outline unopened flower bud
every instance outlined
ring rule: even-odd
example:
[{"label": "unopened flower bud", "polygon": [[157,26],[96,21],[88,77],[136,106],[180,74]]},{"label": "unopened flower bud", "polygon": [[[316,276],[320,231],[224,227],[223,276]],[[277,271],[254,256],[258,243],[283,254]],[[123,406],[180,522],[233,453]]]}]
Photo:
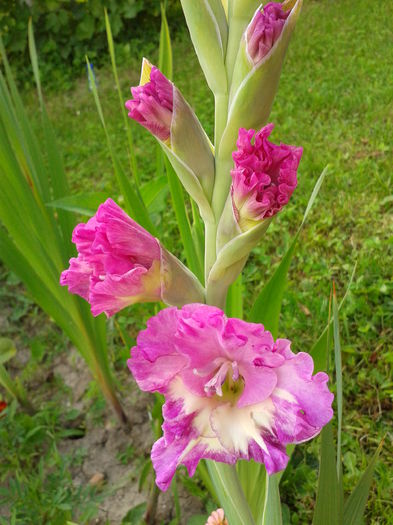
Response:
[{"label": "unopened flower bud", "polygon": [[221,507],[211,513],[205,525],[228,525],[228,523],[225,517],[224,511]]},{"label": "unopened flower bud", "polygon": [[297,184],[297,170],[302,154],[302,148],[291,146],[284,144],[277,145],[267,140],[275,125],[269,124],[257,132],[253,130],[240,129],[237,144],[237,150],[232,154],[235,166],[231,173],[232,178],[231,197],[234,216],[239,226],[241,231],[246,231],[256,225],[259,221],[273,216],[287,204]]},{"label": "unopened flower bud", "polygon": [[214,161],[213,148],[207,136],[194,112],[175,85],[169,80],[154,66],[145,59],[143,59],[140,86],[131,88],[133,99],[126,102],[126,107],[129,111],[128,115],[150,131],[160,142],[174,169],[185,188],[199,206],[202,215],[206,220],[211,213],[210,204],[214,181]]},{"label": "unopened flower bud", "polygon": [[263,7],[263,11],[258,9],[254,16],[245,33],[246,49],[248,56],[254,65],[258,64],[270,51],[280,36],[286,20],[291,12],[284,10],[281,3],[277,2],[270,2]]}]

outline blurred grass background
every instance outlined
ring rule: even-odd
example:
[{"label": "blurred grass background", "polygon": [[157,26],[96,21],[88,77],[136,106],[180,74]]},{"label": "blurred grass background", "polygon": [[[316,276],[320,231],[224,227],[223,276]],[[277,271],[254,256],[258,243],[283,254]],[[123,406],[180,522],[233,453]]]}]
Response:
[{"label": "blurred grass background", "polygon": [[[339,296],[344,293],[355,263],[357,267],[352,289],[341,313],[344,391],[345,395],[343,437],[344,487],[353,487],[382,437],[387,436],[381,460],[376,470],[376,479],[368,505],[366,524],[393,524],[392,433],[393,386],[392,372],[393,356],[393,217],[392,213],[393,115],[393,3],[388,0],[370,3],[366,0],[311,0],[306,2],[285,62],[279,90],[270,119],[275,125],[273,140],[303,146],[304,153],[300,168],[299,184],[289,206],[277,217],[260,246],[254,252],[245,270],[246,310],[286,250],[297,228],[316,179],[327,163],[331,168],[305,228],[291,269],[288,289],[284,299],[279,335],[291,338],[295,351],[309,350],[326,323],[331,280],[335,279]],[[64,90],[57,81],[48,85],[46,102],[64,157],[73,192],[104,191],[116,197],[120,194],[114,180],[111,162],[85,73],[81,70],[80,77],[71,80]],[[213,99],[205,83],[184,23],[180,22],[174,40],[174,81],[192,105],[209,135],[213,135]],[[283,500],[291,511],[290,524],[309,523],[317,476],[316,443],[298,448],[281,484]],[[127,167],[126,138],[110,66],[100,59],[95,70],[104,113],[120,159]],[[138,83],[141,54],[157,64],[158,33],[154,39],[148,32],[148,38],[119,45],[117,52],[120,78],[125,100],[129,97],[129,87]],[[143,180],[148,180],[156,171],[155,142],[145,130],[133,124],[137,160]],[[164,243],[180,257],[182,252],[169,198],[163,218],[155,217]],[[147,308],[137,306],[118,316],[118,321],[135,333],[145,323]],[[40,125],[35,92],[26,87],[23,97],[37,131]],[[2,302],[16,282],[5,270],[2,275]],[[125,352],[116,351],[118,368],[124,367]],[[14,298],[16,307],[24,301],[22,292],[21,298]],[[35,307],[28,315],[40,315]],[[50,327],[44,329],[45,337],[52,331]]]}]

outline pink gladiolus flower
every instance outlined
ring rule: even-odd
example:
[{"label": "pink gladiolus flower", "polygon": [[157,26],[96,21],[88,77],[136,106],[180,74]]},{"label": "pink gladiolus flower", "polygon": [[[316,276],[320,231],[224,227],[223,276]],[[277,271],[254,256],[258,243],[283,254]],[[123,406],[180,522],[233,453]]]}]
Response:
[{"label": "pink gladiolus flower", "polygon": [[290,348],[290,341],[281,338],[274,342],[272,335],[260,325],[226,317],[220,309],[202,304],[189,304],[180,309],[166,308],[148,321],[147,328],[138,335],[137,344],[132,350],[128,365],[140,388],[145,391],[163,393],[166,399],[163,409],[163,436],[153,446],[151,455],[156,474],[157,485],[163,490],[167,489],[178,465],[184,464],[192,477],[200,459],[205,458],[232,464],[239,459],[252,459],[265,465],[269,475],[283,469],[287,466],[286,444],[306,441],[316,436],[333,415],[331,406],[333,398],[327,387],[328,375],[321,372],[313,376],[313,362],[310,355],[302,352],[295,355]]},{"label": "pink gladiolus flower", "polygon": [[241,230],[247,230],[261,220],[273,216],[287,204],[297,184],[297,170],[303,152],[302,148],[284,144],[276,145],[268,140],[274,125],[269,124],[257,132],[240,128],[237,143],[237,150],[233,154],[235,168],[231,171],[232,181],[231,191],[233,212]]},{"label": "pink gladiolus flower", "polygon": [[68,286],[71,293],[78,294],[90,303],[92,312],[95,316],[105,312],[108,317],[127,306],[139,302],[159,301],[161,297],[160,264],[160,246],[158,241],[134,221],[112,200],[108,199],[104,204],[100,205],[96,213],[88,222],[77,225],[73,233],[72,240],[76,245],[79,257],[70,259],[70,268],[61,273],[60,284]]},{"label": "pink gladiolus flower", "polygon": [[207,521],[205,525],[228,525],[228,523],[226,519],[225,520],[224,510],[220,508],[215,511],[212,512]]},{"label": "pink gladiolus flower", "polygon": [[286,11],[282,9],[282,3],[270,2],[264,6],[262,11],[258,10],[254,16],[246,31],[246,45],[247,53],[253,63],[258,64],[270,51],[280,36],[286,21],[290,13],[290,10]]},{"label": "pink gladiolus flower", "polygon": [[125,105],[129,112],[128,116],[138,122],[159,139],[164,142],[169,140],[173,109],[173,84],[154,66],[147,66],[146,60],[143,67],[147,67],[150,73],[149,81],[137,87],[132,87],[131,90],[134,100],[128,100]]}]

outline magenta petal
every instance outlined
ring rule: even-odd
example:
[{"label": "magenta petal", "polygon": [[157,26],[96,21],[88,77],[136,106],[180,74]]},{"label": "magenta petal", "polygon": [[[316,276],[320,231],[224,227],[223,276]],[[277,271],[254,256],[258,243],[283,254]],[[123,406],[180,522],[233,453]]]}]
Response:
[{"label": "magenta petal", "polygon": [[92,268],[90,264],[82,259],[78,258],[70,258],[70,265],[69,269],[62,272],[60,279],[60,284],[63,286],[68,286],[69,292],[75,294],[79,295],[88,301],[90,283],[90,279],[92,274]]},{"label": "magenta petal", "polygon": [[127,115],[135,120],[147,129],[161,141],[167,141],[170,137],[170,132],[173,110],[173,84],[153,65],[150,74],[150,81],[140,86],[131,88],[134,99],[127,101],[125,105],[129,112]]},{"label": "magenta petal", "polygon": [[243,363],[240,368],[240,373],[244,380],[245,384],[243,392],[240,397],[237,404],[239,408],[249,405],[260,403],[270,396],[274,389],[277,383],[277,377],[275,371],[266,367],[256,367],[252,364],[247,364]]},{"label": "magenta petal", "polygon": [[231,194],[234,215],[243,231],[249,228],[248,221],[259,221],[272,216],[279,212],[288,202],[297,185],[297,171],[302,153],[302,148],[291,146],[284,144],[277,145],[267,140],[273,129],[273,124],[268,124],[258,132],[240,128],[237,143],[237,149],[233,154],[235,167],[231,172],[232,179]]},{"label": "magenta petal", "polygon": [[113,200],[109,199],[104,203],[100,205],[95,215],[85,224],[77,225],[73,233],[73,241],[76,245],[79,253],[78,258],[70,260],[70,268],[61,275],[61,285],[69,285],[69,291],[79,295],[90,302],[93,315],[98,315],[105,311],[107,316],[112,315],[124,307],[137,302],[159,301],[161,297],[161,248],[157,240],[128,216]]},{"label": "magenta petal", "polygon": [[254,64],[258,64],[270,51],[280,36],[286,20],[291,11],[284,11],[281,3],[275,2],[270,2],[263,7],[263,11],[258,10],[254,16],[246,31],[247,52]]}]

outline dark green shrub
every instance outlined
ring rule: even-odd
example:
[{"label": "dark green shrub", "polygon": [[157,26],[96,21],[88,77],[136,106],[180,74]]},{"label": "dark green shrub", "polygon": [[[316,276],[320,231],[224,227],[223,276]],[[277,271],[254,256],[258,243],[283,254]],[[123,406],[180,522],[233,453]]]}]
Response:
[{"label": "dark green shrub", "polygon": [[[27,23],[30,16],[33,20],[35,36],[44,80],[55,85],[57,80],[63,80],[80,74],[85,65],[85,53],[95,64],[100,65],[107,58],[107,46],[105,30],[104,10],[106,6],[110,17],[112,32],[116,42],[126,44],[132,39],[144,41],[150,39],[156,40],[160,23],[160,0],[7,0],[0,10],[0,30],[6,49],[20,79],[29,77],[24,73],[29,63],[27,47]],[[174,21],[181,16],[180,3],[175,0],[169,0],[168,5],[169,18]]]}]

